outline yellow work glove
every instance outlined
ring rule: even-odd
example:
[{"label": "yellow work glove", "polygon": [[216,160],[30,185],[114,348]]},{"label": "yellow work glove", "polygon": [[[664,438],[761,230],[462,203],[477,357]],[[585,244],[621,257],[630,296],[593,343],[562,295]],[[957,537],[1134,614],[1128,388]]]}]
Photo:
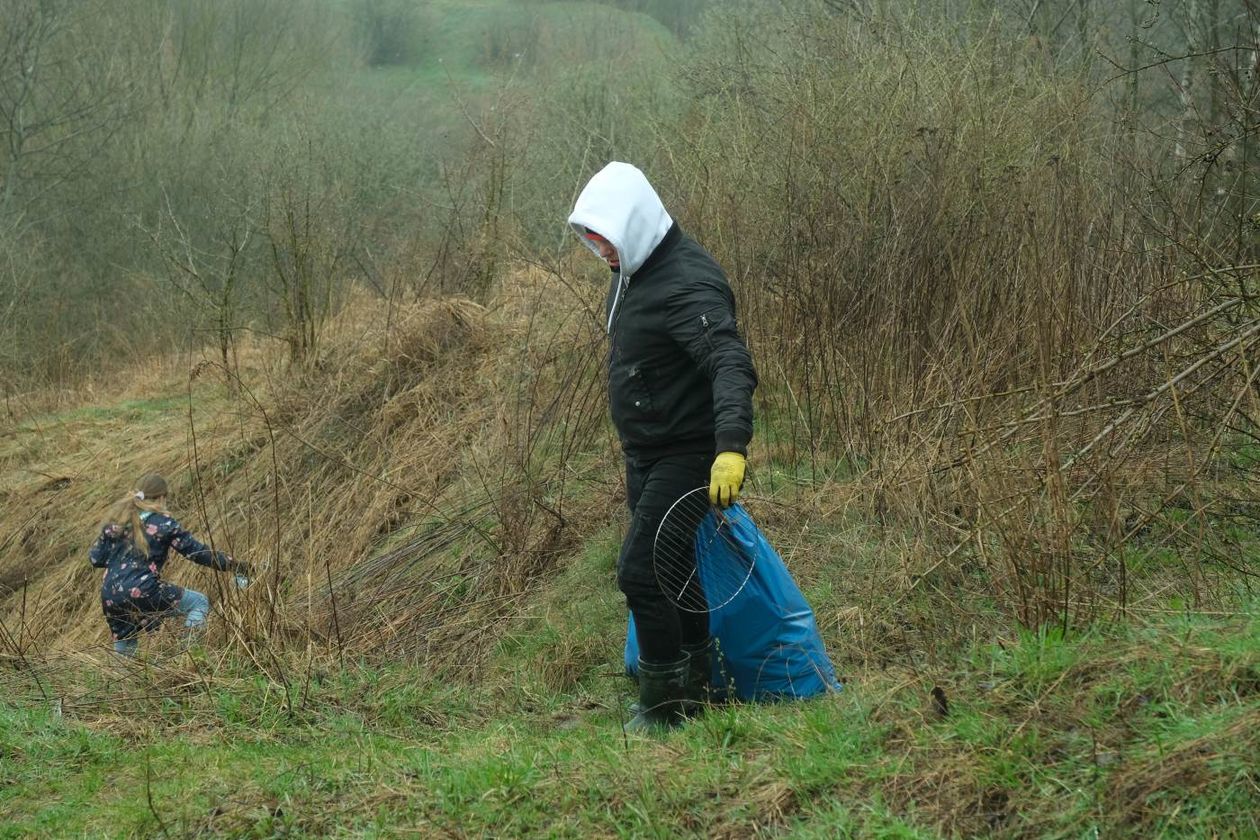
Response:
[{"label": "yellow work glove", "polygon": [[746,458],[738,452],[721,452],[716,456],[711,469],[711,482],[709,490],[711,504],[724,508],[734,504],[737,499],[744,479]]}]

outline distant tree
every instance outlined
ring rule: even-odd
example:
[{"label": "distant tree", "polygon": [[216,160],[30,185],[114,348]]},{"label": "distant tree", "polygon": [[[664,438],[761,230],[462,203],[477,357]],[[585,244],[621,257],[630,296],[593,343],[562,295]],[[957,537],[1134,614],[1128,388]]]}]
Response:
[{"label": "distant tree", "polygon": [[307,137],[297,137],[277,145],[278,161],[267,171],[259,225],[267,253],[264,280],[271,309],[281,320],[280,327],[293,363],[303,363],[314,360],[326,322],[340,304],[361,260],[355,259],[363,248],[361,218],[349,208],[344,187],[332,167],[329,152]]},{"label": "distant tree", "polygon": [[168,105],[182,106],[190,123],[208,106],[222,122],[229,123],[241,118],[263,119],[287,99],[324,60],[334,45],[333,26],[326,21],[328,4],[307,0],[183,0],[162,14],[163,37],[160,55]]},{"label": "distant tree", "polygon": [[[66,0],[6,0],[0,7],[0,226],[19,233],[49,215],[69,213],[77,204],[75,191],[66,189],[96,160],[103,147],[122,124],[131,107],[130,86],[111,59],[109,38],[92,37],[86,25],[105,12],[102,2],[70,2]],[[47,200],[60,190],[63,194],[58,202]]]},{"label": "distant tree", "polygon": [[371,66],[403,65],[416,63],[423,58],[428,35],[427,4],[416,0],[354,0],[353,13],[367,63]]},{"label": "distant tree", "polygon": [[[203,315],[210,324],[224,370],[233,371],[232,357],[243,295],[244,280],[250,273],[250,252],[258,221],[258,202],[246,196],[236,201],[224,201],[224,206],[208,224],[209,229],[194,237],[168,200],[156,226],[146,231],[168,268],[161,277],[190,302],[195,310]],[[235,381],[229,376],[229,386]]]}]

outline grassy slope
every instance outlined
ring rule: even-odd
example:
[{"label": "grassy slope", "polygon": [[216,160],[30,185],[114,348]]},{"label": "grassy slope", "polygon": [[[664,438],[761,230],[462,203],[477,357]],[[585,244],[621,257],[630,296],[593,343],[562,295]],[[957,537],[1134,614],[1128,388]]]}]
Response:
[{"label": "grassy slope", "polygon": [[[1259,835],[1260,625],[1254,617],[1207,619],[1158,614],[1152,624],[1099,630],[1070,638],[1024,635],[966,643],[961,628],[942,628],[939,644],[917,638],[902,655],[884,655],[905,632],[878,623],[900,620],[885,602],[898,549],[914,537],[843,516],[811,521],[810,536],[783,542],[849,687],[839,695],[800,704],[726,707],[663,739],[623,738],[619,728],[632,688],[617,672],[625,616],[608,570],[617,535],[610,529],[589,535],[499,635],[492,656],[459,682],[414,666],[332,660],[289,652],[264,667],[213,647],[190,656],[172,654],[169,637],[145,646],[154,655],[134,671],[73,645],[40,666],[40,684],[19,668],[0,673],[0,836],[179,836],[203,831],[235,835],[658,836],[932,837],[940,835],[1249,837]],[[27,420],[0,444],[0,499],[13,510],[50,499],[69,509],[97,511],[113,491],[95,479],[120,469],[117,452],[140,445],[186,458],[188,405],[182,369],[170,369],[132,389],[85,396],[83,404]],[[443,62],[374,72],[364,92],[408,102],[419,112],[443,99],[447,108],[428,130],[464,119],[449,106],[447,71],[473,92],[490,77],[479,61],[487,25],[508,14],[587,15],[596,25],[612,12],[578,3],[523,10],[488,0],[470,17],[449,17],[450,3],[435,3]],[[228,437],[237,405],[204,379],[194,382],[193,415],[201,430]],[[77,522],[64,534],[41,530],[34,555],[46,564],[80,563]],[[782,473],[775,496],[795,503],[789,465],[761,464],[762,491]],[[41,600],[29,621],[66,622],[69,608]],[[933,686],[944,690],[950,713],[942,718],[929,699]],[[930,613],[929,600],[905,608]]]},{"label": "grassy slope", "polygon": [[[430,0],[421,14],[424,44],[414,64],[374,69],[361,76],[365,94],[384,87],[387,92],[400,84],[420,94],[449,95],[452,86],[481,88],[516,71],[517,62],[526,69],[552,61],[589,61],[601,54],[601,39],[614,38],[662,50],[673,38],[660,23],[646,14],[627,12],[605,4],[581,0],[522,3],[515,0]],[[529,56],[530,48],[548,51],[544,56]]]},{"label": "grassy slope", "polygon": [[[177,655],[169,632],[146,641],[139,670],[128,670],[103,652],[94,573],[81,560],[83,536],[110,493],[121,455],[139,446],[145,458],[188,459],[187,380],[177,365],[128,388],[22,422],[0,444],[0,494],[22,503],[3,509],[3,534],[38,510],[61,509],[82,519],[21,532],[44,560],[59,582],[27,614],[24,633],[73,633],[37,655],[39,682],[0,646],[0,836],[177,836],[201,831],[259,836],[395,835],[410,828],[424,836],[854,836],[1249,837],[1259,832],[1260,628],[1253,608],[1240,617],[1184,617],[1157,598],[1144,598],[1149,620],[1062,638],[1004,632],[992,615],[977,613],[978,630],[950,626],[960,613],[924,594],[897,604],[899,552],[912,535],[833,508],[849,486],[827,487],[831,514],[810,514],[808,489],[781,476],[780,465],[762,464],[755,491],[777,490],[764,519],[818,613],[825,640],[848,686],[840,695],[799,704],[719,708],[694,725],[660,740],[623,737],[619,728],[632,688],[618,673],[625,616],[610,573],[618,537],[612,508],[493,626],[490,653],[438,672],[385,657],[341,662],[321,646],[305,653],[300,642],[261,662],[247,659],[238,645],[223,646],[223,616],[205,651]],[[191,383],[200,452],[207,459],[222,446],[231,458],[205,474],[209,486],[252,468],[233,449],[235,403],[210,376]],[[944,690],[950,713],[942,719],[929,700],[934,686]],[[5,624],[19,628],[11,598]]]},{"label": "grassy slope", "polygon": [[[146,674],[113,669],[77,674],[78,694],[65,699],[61,717],[40,701],[0,703],[1,837],[44,834],[138,836],[209,831],[256,836],[397,833],[461,836],[749,836],[755,833],[804,837],[965,835],[1250,837],[1260,830],[1255,756],[1260,749],[1260,623],[1178,620],[1166,626],[1072,639],[1027,635],[1004,645],[976,647],[944,679],[950,714],[942,719],[928,701],[930,684],[911,671],[861,672],[840,695],[797,704],[726,707],[663,739],[624,738],[618,727],[630,687],[607,666],[588,669],[575,686],[549,689],[549,664],[575,635],[595,634],[613,655],[621,621],[598,563],[576,563],[564,584],[590,592],[594,616],[585,627],[551,623],[548,632],[524,633],[476,689],[455,689],[416,669],[351,665],[340,671],[293,676],[292,699],[238,663],[178,657]],[[121,699],[156,692],[163,699]]]},{"label": "grassy slope", "polygon": [[[168,448],[175,462],[188,457],[187,380],[176,365],[131,387],[25,421],[0,443],[0,492],[24,504],[5,508],[5,531],[48,505],[87,519],[23,533],[48,545],[62,599],[43,598],[27,616],[28,632],[57,634],[68,619],[84,625],[39,658],[39,683],[21,667],[0,671],[0,835],[144,836],[208,831],[259,836],[418,832],[454,836],[844,836],[1254,836],[1260,829],[1255,755],[1260,753],[1260,624],[1254,616],[1193,618],[1158,609],[1149,621],[1069,637],[1003,634],[1000,622],[978,613],[979,631],[948,627],[959,613],[923,595],[894,607],[898,553],[911,537],[848,512],[809,516],[809,491],[763,464],[756,490],[778,489],[764,519],[817,611],[828,646],[849,687],[840,695],[800,704],[727,707],[662,740],[622,737],[619,726],[632,689],[618,673],[625,616],[610,573],[618,537],[612,508],[493,629],[491,649],[470,667],[432,671],[377,656],[372,664],[288,647],[273,661],[253,661],[217,636],[193,657],[173,653],[171,633],[146,641],[139,670],[127,670],[102,652],[92,570],[81,562],[82,536],[112,489],[96,477],[138,444],[148,459]],[[222,480],[251,466],[232,453],[235,403],[210,376],[191,383],[202,458],[229,444]],[[933,686],[944,690],[950,713],[942,719],[929,700]],[[843,484],[829,488],[829,501],[849,490]]]},{"label": "grassy slope", "polygon": [[[608,569],[618,538],[611,525],[590,535],[501,632],[492,656],[460,682],[413,666],[307,658],[292,650],[264,667],[213,646],[192,656],[173,654],[169,636],[145,642],[150,657],[135,671],[78,648],[52,657],[39,668],[41,685],[20,669],[0,674],[0,836],[144,836],[203,832],[256,836],[396,835],[407,830],[426,836],[952,836],[1129,836],[1250,837],[1260,830],[1260,782],[1252,759],[1260,750],[1260,621],[1163,616],[1151,625],[1097,630],[1086,636],[1028,635],[914,651],[881,667],[879,648],[837,618],[857,604],[852,578],[884,564],[898,534],[841,517],[828,520],[790,555],[848,685],[842,694],[800,704],[728,707],[664,739],[624,738],[619,728],[632,688],[617,672],[625,618]],[[80,463],[84,452],[110,452],[142,422],[155,439],[182,427],[178,375],[161,384],[41,417],[7,452],[8,481],[26,472]],[[208,415],[231,407],[214,384],[197,381],[194,411]],[[950,713],[942,719],[929,698],[933,686],[944,690]],[[812,561],[810,553],[846,558],[844,563]]]}]

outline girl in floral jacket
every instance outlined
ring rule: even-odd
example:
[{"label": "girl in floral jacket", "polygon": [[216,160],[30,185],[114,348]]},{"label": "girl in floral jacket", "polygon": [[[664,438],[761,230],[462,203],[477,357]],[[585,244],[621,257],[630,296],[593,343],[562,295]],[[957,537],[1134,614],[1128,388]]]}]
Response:
[{"label": "girl in floral jacket", "polygon": [[164,504],[168,491],[167,481],[160,475],[151,472],[141,479],[135,492],[114,504],[103,522],[100,535],[88,552],[93,567],[105,569],[101,592],[102,607],[113,638],[115,651],[126,656],[134,656],[141,631],[155,630],[165,616],[175,613],[185,616],[185,627],[197,629],[204,627],[210,606],[208,598],[202,593],[161,580],[160,575],[171,547],[195,563],[221,571],[237,572],[239,585],[250,572],[246,564],[202,544],[169,515]]}]

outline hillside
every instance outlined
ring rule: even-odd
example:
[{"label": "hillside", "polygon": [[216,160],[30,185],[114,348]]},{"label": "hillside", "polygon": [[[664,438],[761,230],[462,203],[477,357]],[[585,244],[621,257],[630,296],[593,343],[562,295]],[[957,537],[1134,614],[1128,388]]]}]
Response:
[{"label": "hillside", "polygon": [[[1260,632],[1255,585],[1260,568],[1260,154],[1260,7],[1225,3],[956,3],[745,0],[15,0],[0,15],[0,552],[0,836],[182,836],[1251,838],[1260,835]],[[613,569],[627,523],[625,470],[606,408],[605,272],[563,224],[583,183],[611,159],[640,166],[671,216],[723,266],[758,377],[744,502],[808,597],[844,690],[801,703],[715,705],[681,730],[643,738],[622,732],[634,690],[621,671],[626,614]],[[171,625],[145,638],[134,661],[113,655],[86,551],[108,506],[152,470],[170,478],[172,511],[196,534],[256,568],[248,589],[175,557],[164,574],[207,593],[214,607],[207,634],[189,639]]]},{"label": "hillside", "polygon": [[[242,347],[238,380],[201,358],[169,358],[79,393],[50,395],[44,411],[18,418],[3,441],[3,702],[1,836],[50,834],[314,836],[415,833],[432,836],[1081,836],[1248,836],[1258,829],[1253,756],[1260,747],[1260,629],[1252,610],[1183,612],[1152,589],[1123,622],[1063,633],[1018,631],[982,603],[946,605],[952,588],[923,592],[904,571],[910,530],[865,515],[860,478],[816,488],[775,477],[783,464],[760,463],[748,500],[813,603],[845,691],[801,704],[728,706],[661,740],[620,734],[632,685],[618,674],[625,616],[611,571],[623,518],[618,464],[603,415],[597,336],[570,288],[529,269],[516,272],[488,307],[447,299],[400,307],[387,322],[368,298],[339,317],[324,362],[297,377],[263,346]],[[102,506],[150,468],[172,476],[176,508],[197,531],[266,567],[265,579],[244,592],[221,588],[200,569],[176,560],[173,577],[210,591],[217,610],[205,644],[185,654],[173,630],[149,639],[135,665],[112,658],[84,550]]]}]

